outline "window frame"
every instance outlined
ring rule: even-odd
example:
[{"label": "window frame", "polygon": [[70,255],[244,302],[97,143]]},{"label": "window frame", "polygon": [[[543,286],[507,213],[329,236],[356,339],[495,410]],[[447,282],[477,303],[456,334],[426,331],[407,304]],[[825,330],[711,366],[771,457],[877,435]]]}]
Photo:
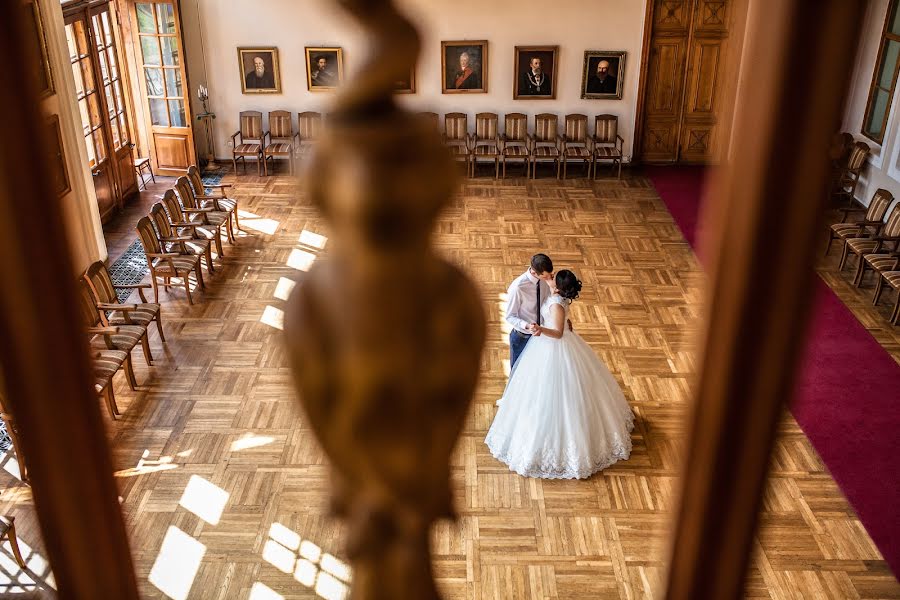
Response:
[{"label": "window frame", "polygon": [[880,131],[876,137],[867,129],[874,110],[876,91],[885,89],[878,85],[884,70],[885,50],[888,42],[893,41],[900,44],[900,34],[894,33],[890,30],[890,25],[897,15],[897,11],[900,10],[900,0],[889,0],[873,72],[871,83],[869,88],[867,102],[860,129],[862,135],[879,145],[883,144],[890,115],[897,82],[900,71],[900,56],[896,59],[892,78]]}]

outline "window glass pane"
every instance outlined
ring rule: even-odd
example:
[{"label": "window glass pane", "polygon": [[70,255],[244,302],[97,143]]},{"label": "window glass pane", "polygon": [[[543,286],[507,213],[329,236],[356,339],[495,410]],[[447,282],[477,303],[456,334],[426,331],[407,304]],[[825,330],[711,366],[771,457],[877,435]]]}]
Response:
[{"label": "window glass pane", "polygon": [[102,28],[100,23],[100,19],[99,15],[93,15],[91,19],[91,28],[93,32],[94,41],[98,48],[102,48],[104,46],[103,33]]},{"label": "window glass pane", "polygon": [[122,144],[123,146],[130,141],[130,135],[129,135],[124,113],[120,114],[118,118],[120,130],[120,134],[122,138]]},{"label": "window glass pane", "polygon": [[76,97],[82,97],[84,94],[84,84],[82,76],[81,68],[80,64],[77,62],[72,64],[72,69],[74,77],[76,93]]},{"label": "window glass pane", "polygon": [[141,36],[141,43],[143,59],[145,65],[160,65],[159,44],[157,37],[147,36]]},{"label": "window glass pane", "polygon": [[102,20],[103,24],[104,36],[105,45],[109,46],[113,43],[112,32],[109,15],[109,11],[102,12]]},{"label": "window glass pane", "polygon": [[79,61],[83,76],[83,80],[86,93],[96,89],[94,79],[92,66],[89,58],[84,58]]},{"label": "window glass pane", "polygon": [[117,149],[121,147],[118,125],[116,121],[110,121],[110,129],[112,137],[113,143],[113,148]]},{"label": "window glass pane", "polygon": [[96,160],[94,150],[94,146],[92,140],[92,138],[89,134],[85,139],[85,144],[89,161],[89,166],[93,166],[96,164]]},{"label": "window glass pane", "polygon": [[99,126],[101,122],[101,113],[97,94],[93,94],[88,97],[88,106],[91,126],[94,127]]},{"label": "window glass pane", "polygon": [[107,62],[111,78],[114,79],[118,78],[118,74],[117,61],[115,54],[115,49],[111,47],[112,48],[107,49]]},{"label": "window glass pane", "polygon": [[67,43],[70,59],[73,61],[77,59],[78,53],[76,45],[74,28],[73,24],[69,24],[65,26],[65,30]]},{"label": "window glass pane", "polygon": [[166,84],[167,96],[176,96],[180,97],[183,96],[181,75],[180,70],[176,68],[177,69],[165,69]]},{"label": "window glass pane", "polygon": [[105,92],[107,108],[107,111],[110,119],[113,119],[118,112],[116,105],[113,98],[112,90],[112,86],[105,86]]},{"label": "window glass pane", "polygon": [[122,92],[122,87],[121,81],[116,81],[113,85],[116,101],[116,105],[119,111],[123,111],[124,104]]},{"label": "window glass pane", "polygon": [[876,88],[874,92],[874,96],[868,121],[864,132],[875,139],[880,140],[882,129],[888,108],[889,92],[880,88]]},{"label": "window glass pane", "polygon": [[881,66],[881,72],[878,83],[879,87],[890,90],[896,68],[898,56],[900,56],[900,42],[892,40],[887,40],[884,49]]},{"label": "window glass pane", "polygon": [[174,12],[172,4],[157,4],[159,31],[161,33],[175,33]]},{"label": "window glass pane", "polygon": [[180,99],[173,100],[168,100],[170,118],[172,127],[186,127],[184,105],[184,101]]},{"label": "window glass pane", "polygon": [[102,130],[96,130],[92,135],[94,142],[96,150],[98,163],[103,160],[104,160],[107,154],[105,149],[105,145],[102,136]]},{"label": "window glass pane", "polygon": [[156,33],[155,20],[153,14],[153,5],[148,3],[136,3],[136,10],[139,32],[144,33]]},{"label": "window glass pane", "polygon": [[145,76],[148,96],[165,96],[163,85],[162,74],[162,69],[158,68],[145,68]]},{"label": "window glass pane", "polygon": [[895,0],[893,3],[893,8],[894,12],[890,30],[892,33],[900,35],[900,9],[898,9],[898,4]]},{"label": "window glass pane", "polygon": [[83,134],[87,135],[90,130],[90,120],[88,112],[88,103],[87,99],[83,99],[78,102],[81,119],[83,127]]},{"label": "window glass pane", "polygon": [[100,52],[98,56],[100,65],[101,75],[104,82],[108,82],[109,78],[109,74],[107,66],[106,56],[106,52]]},{"label": "window glass pane", "polygon": [[168,126],[168,119],[167,114],[166,103],[165,99],[151,98],[148,100],[151,114],[151,121],[153,125],[164,126]]},{"label": "window glass pane", "polygon": [[169,66],[175,66],[179,65],[179,56],[176,37],[163,37],[160,38],[162,45],[163,64]]}]

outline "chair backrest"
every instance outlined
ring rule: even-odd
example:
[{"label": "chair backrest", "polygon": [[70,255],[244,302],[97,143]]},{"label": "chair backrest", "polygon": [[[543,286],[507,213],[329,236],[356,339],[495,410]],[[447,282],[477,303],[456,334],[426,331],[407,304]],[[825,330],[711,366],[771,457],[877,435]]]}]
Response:
[{"label": "chair backrest", "polygon": [[868,221],[881,221],[886,213],[888,208],[893,201],[894,197],[891,192],[883,188],[876,190],[870,202],[865,219]]},{"label": "chair backrest", "polygon": [[434,112],[421,112],[417,114],[424,119],[432,125],[435,131],[439,131],[439,115]]},{"label": "chair backrest", "polygon": [[558,119],[557,115],[550,113],[540,113],[535,116],[535,139],[540,142],[555,142],[558,135]]},{"label": "chair backrest", "polygon": [[190,165],[187,171],[187,176],[192,187],[196,195],[205,195],[205,188],[202,181],[202,177],[199,170],[196,165]]},{"label": "chair backrest", "polygon": [[240,118],[240,129],[242,141],[246,142],[251,141],[256,141],[260,143],[263,134],[262,121],[262,113],[259,111],[242,111],[239,116]]},{"label": "chair backrest", "polygon": [[268,112],[269,125],[269,129],[272,139],[290,139],[293,134],[291,112],[283,110]]},{"label": "chair backrest", "polygon": [[496,113],[483,112],[476,114],[476,120],[475,135],[478,140],[495,140],[498,136],[498,124],[499,118]]},{"label": "chair backrest", "polygon": [[565,137],[568,142],[587,142],[587,116],[583,114],[569,114],[565,116]]},{"label": "chair backrest", "polygon": [[198,207],[194,192],[186,176],[181,176],[176,179],[175,190],[184,207],[194,209]]},{"label": "chair backrest", "polygon": [[465,113],[454,112],[445,114],[444,119],[444,131],[446,139],[451,140],[465,140],[468,134],[467,117]]},{"label": "chair backrest", "polygon": [[319,137],[322,127],[322,115],[318,112],[307,111],[298,113],[298,130],[301,140],[308,141],[314,140]]},{"label": "chair backrest", "polygon": [[524,141],[527,136],[527,116],[522,113],[507,113],[504,119],[504,134],[508,140],[515,141]]},{"label": "chair backrest", "polygon": [[895,237],[900,236],[900,203],[896,203],[890,213],[883,229],[881,235],[888,237]]},{"label": "chair backrest", "polygon": [[150,216],[160,237],[173,237],[173,233],[170,222],[162,203],[158,202],[151,207]]},{"label": "chair backrest", "polygon": [[136,226],[137,232],[146,254],[158,254],[162,252],[160,243],[150,218],[144,215],[138,222]]},{"label": "chair backrest", "polygon": [[80,278],[77,283],[79,298],[79,311],[82,322],[85,327],[96,327],[101,325],[101,320],[99,312],[96,305],[96,301],[84,278]]},{"label": "chair backrest", "polygon": [[182,223],[188,221],[185,217],[174,189],[170,188],[164,194],[162,198],[162,202],[165,207],[172,222]]},{"label": "chair backrest", "polygon": [[102,303],[118,303],[116,291],[105,263],[101,261],[96,261],[88,267],[83,276],[97,299]]},{"label": "chair backrest", "polygon": [[602,143],[615,143],[617,134],[618,118],[616,115],[606,114],[595,115],[595,141]]},{"label": "chair backrest", "polygon": [[847,169],[854,171],[859,171],[864,165],[870,152],[870,148],[865,142],[857,141],[852,146],[849,157],[848,156]]},{"label": "chair backrest", "polygon": [[849,154],[850,148],[854,141],[853,136],[847,132],[838,132],[832,138],[831,145],[829,149],[829,158],[834,161],[843,164]]}]

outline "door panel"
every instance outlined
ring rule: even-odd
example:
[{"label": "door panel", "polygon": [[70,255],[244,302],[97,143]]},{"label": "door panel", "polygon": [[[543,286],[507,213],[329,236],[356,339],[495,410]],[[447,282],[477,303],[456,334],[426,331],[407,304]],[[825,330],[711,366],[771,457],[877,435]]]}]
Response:
[{"label": "door panel", "polygon": [[179,169],[185,169],[191,164],[192,149],[186,138],[182,135],[178,134],[174,135],[161,132],[155,132],[153,138],[156,149],[156,158],[159,169],[161,173],[168,172],[180,172]]},{"label": "door panel", "polygon": [[116,153],[118,168],[118,177],[120,185],[120,195],[127,197],[134,193],[138,192],[138,184],[134,169],[134,155],[130,145],[125,147]]},{"label": "door panel", "polygon": [[109,167],[109,161],[104,161],[103,167],[93,171],[93,180],[98,203],[101,220],[105,224],[114,214],[118,206],[115,189],[114,177]]},{"label": "door panel", "polygon": [[678,138],[677,130],[680,117],[684,81],[683,74],[686,62],[686,40],[678,37],[663,37],[652,42],[646,92],[644,132],[642,138],[643,155],[646,160],[655,161],[675,161],[677,156]]}]

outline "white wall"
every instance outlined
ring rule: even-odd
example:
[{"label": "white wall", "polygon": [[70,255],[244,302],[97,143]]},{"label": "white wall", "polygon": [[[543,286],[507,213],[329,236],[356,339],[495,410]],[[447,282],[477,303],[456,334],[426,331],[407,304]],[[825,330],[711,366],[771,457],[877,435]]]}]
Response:
[{"label": "white wall", "polygon": [[[429,110],[440,113],[460,111],[470,114],[470,129],[474,129],[474,113],[483,111],[534,114],[544,112],[565,113],[617,114],[627,157],[631,156],[646,0],[556,0],[550,4],[533,0],[399,0],[399,4],[416,21],[424,42],[417,70],[417,94],[399,97],[412,110]],[[230,159],[229,136],[238,129],[238,113],[243,110],[327,111],[331,94],[307,91],[304,46],[341,46],[344,53],[345,76],[351,78],[365,51],[365,39],[356,23],[330,2],[314,0],[182,0],[182,17],[193,98],[200,83],[210,88],[210,109],[216,113],[216,156]],[[488,39],[489,81],[487,94],[441,94],[440,45],[441,40]],[[515,45],[560,45],[556,100],[513,100],[513,54]],[[626,50],[624,93],[621,100],[580,100],[583,54],[587,50]],[[275,95],[243,95],[241,91],[237,46],[278,46],[283,94]],[[196,114],[202,108],[195,99],[191,105]],[[198,152],[205,147],[198,134]],[[202,55],[198,50],[201,34],[203,43]]]},{"label": "white wall", "polygon": [[861,134],[874,69],[876,65],[881,35],[890,0],[870,0],[863,21],[855,64],[851,79],[851,90],[848,97],[842,126],[842,130],[853,134],[855,138],[868,144],[872,150],[868,167],[864,169],[856,193],[857,200],[868,206],[874,192],[880,188],[888,189],[896,198],[900,199],[900,119],[900,85],[896,88],[882,146]]}]

